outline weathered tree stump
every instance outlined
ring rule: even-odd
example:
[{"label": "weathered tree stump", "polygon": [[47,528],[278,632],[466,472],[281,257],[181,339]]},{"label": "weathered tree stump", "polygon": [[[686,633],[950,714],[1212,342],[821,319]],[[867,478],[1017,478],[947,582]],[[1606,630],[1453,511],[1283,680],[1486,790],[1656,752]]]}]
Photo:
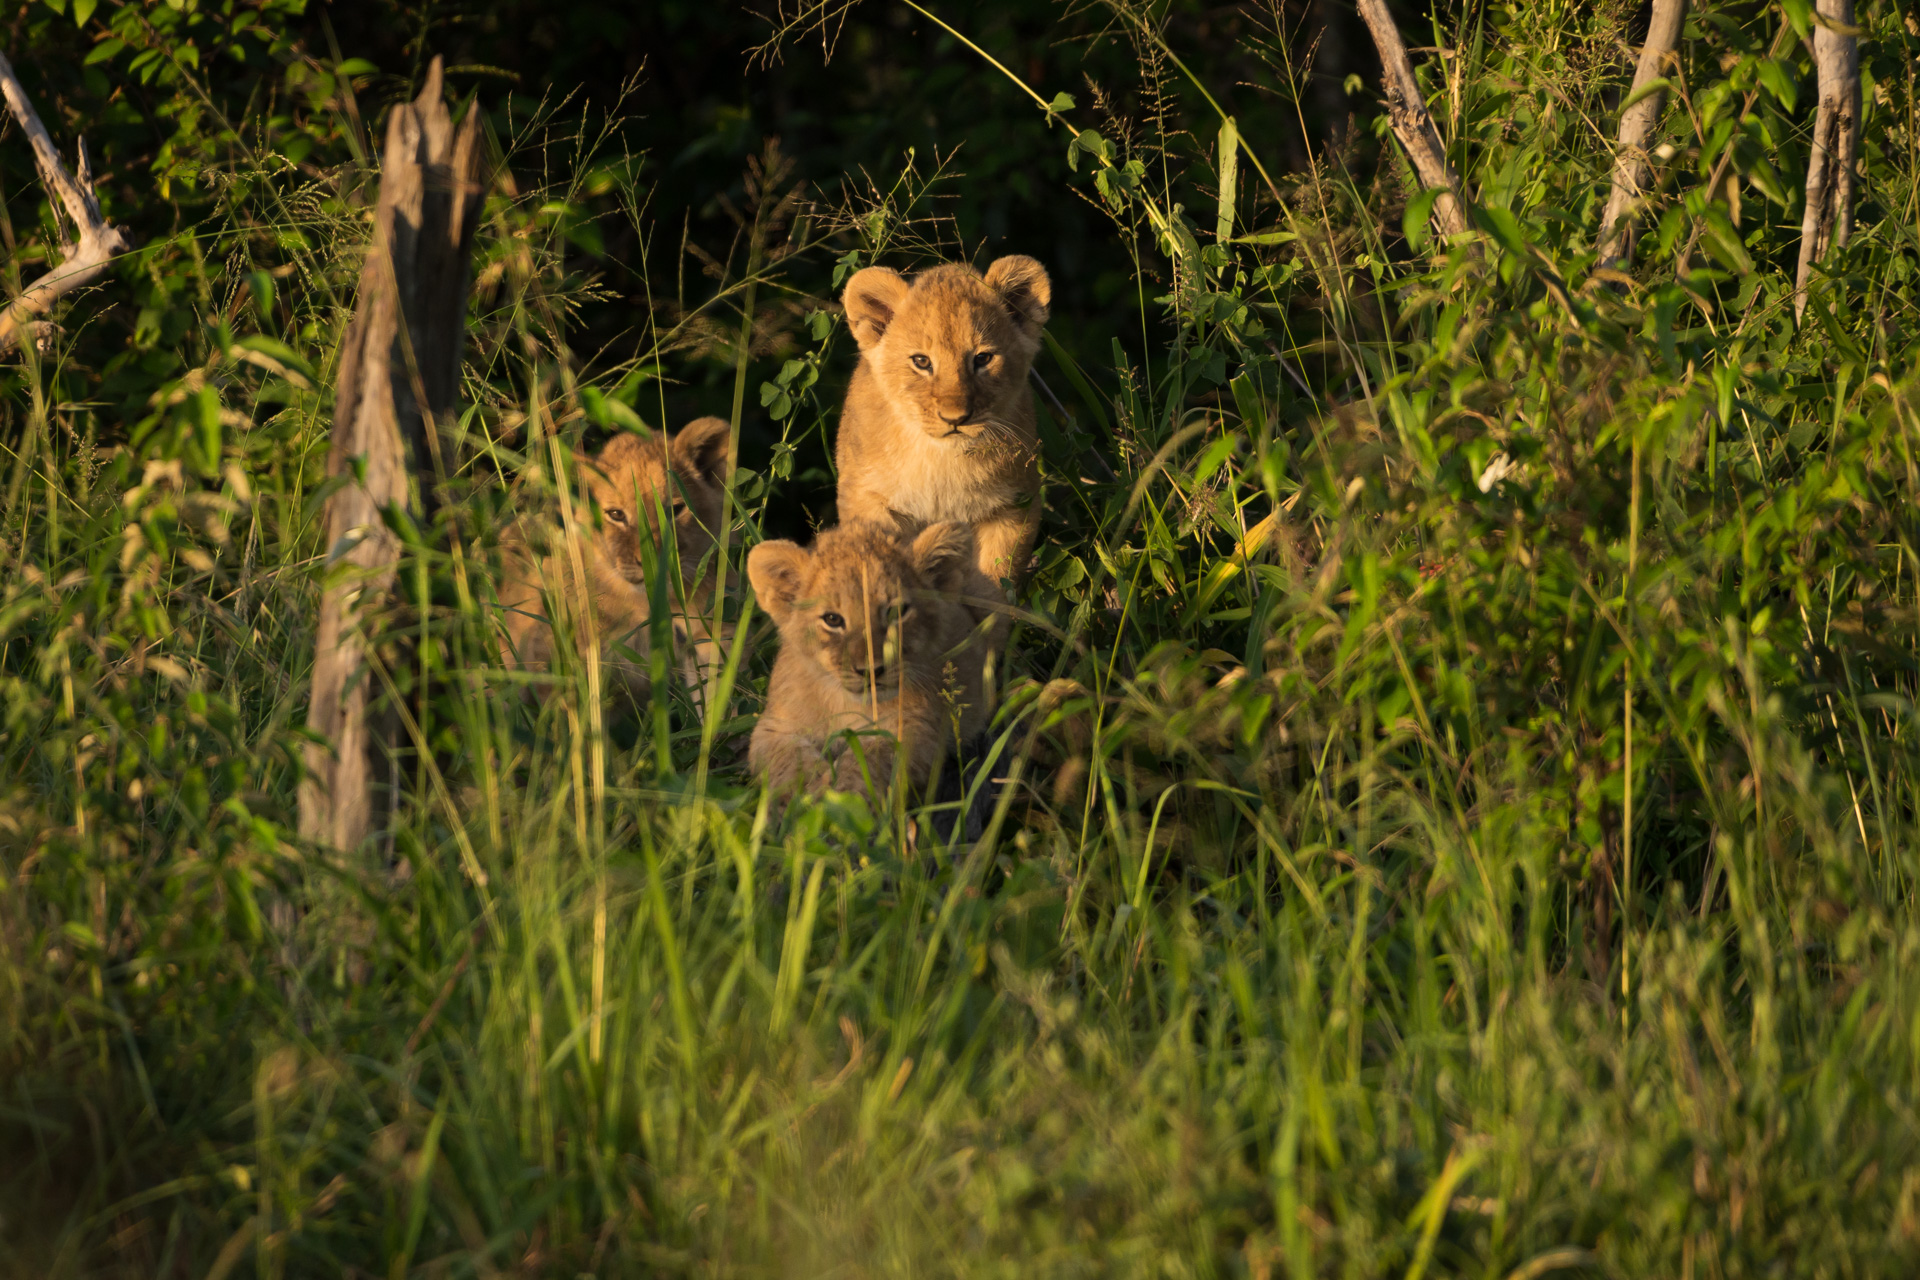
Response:
[{"label": "weathered tree stump", "polygon": [[1654,0],[1646,40],[1640,54],[1626,107],[1621,116],[1610,195],[1603,214],[1598,255],[1601,265],[1615,266],[1632,258],[1635,218],[1652,177],[1646,145],[1660,119],[1664,103],[1664,89],[1653,87],[1663,76],[1678,47],[1686,16],[1686,0]]},{"label": "weathered tree stump", "polygon": [[329,476],[345,478],[325,506],[325,579],[315,651],[309,724],[325,741],[309,745],[300,797],[300,834],[317,843],[351,851],[374,831],[377,813],[392,810],[393,794],[376,804],[375,779],[398,747],[389,717],[373,722],[369,655],[392,589],[402,544],[387,524],[386,513],[399,509],[424,526],[434,511],[439,468],[439,429],[452,413],[459,386],[470,249],[483,195],[477,108],[455,126],[443,100],[442,67],[436,57],[418,99],[396,107],[389,116],[374,234],[340,360]]},{"label": "weathered tree stump", "polygon": [[1813,266],[1831,250],[1844,247],[1850,236],[1860,128],[1861,82],[1853,0],[1817,0],[1812,39],[1819,92],[1806,185],[1802,235],[1796,279],[1795,312],[1798,321],[1807,306]]},{"label": "weathered tree stump", "polygon": [[1359,0],[1359,11],[1368,28],[1382,62],[1390,122],[1423,188],[1441,190],[1432,207],[1431,221],[1441,235],[1449,239],[1470,230],[1462,185],[1445,154],[1444,144],[1419,87],[1408,53],[1385,0]]}]

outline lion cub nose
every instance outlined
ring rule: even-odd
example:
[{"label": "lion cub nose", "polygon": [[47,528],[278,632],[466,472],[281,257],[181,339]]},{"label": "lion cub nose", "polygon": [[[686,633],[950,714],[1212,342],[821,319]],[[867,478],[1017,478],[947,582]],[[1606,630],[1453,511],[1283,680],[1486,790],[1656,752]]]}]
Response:
[{"label": "lion cub nose", "polygon": [[965,423],[971,416],[970,408],[964,405],[957,408],[942,408],[939,412],[941,419],[949,425],[959,425]]}]

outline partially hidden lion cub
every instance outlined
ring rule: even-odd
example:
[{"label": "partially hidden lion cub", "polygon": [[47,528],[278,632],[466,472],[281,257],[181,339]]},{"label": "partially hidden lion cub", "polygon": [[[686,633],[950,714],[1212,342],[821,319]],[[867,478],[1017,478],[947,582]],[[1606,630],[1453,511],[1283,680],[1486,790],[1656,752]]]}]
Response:
[{"label": "partially hidden lion cub", "polygon": [[[974,568],[974,544],[967,526],[942,521],[903,542],[890,526],[862,523],[822,531],[810,550],[787,541],[764,542],[751,551],[746,568],[757,598],[779,627],[781,646],[770,680],[767,703],[751,739],[749,761],[778,795],[797,788],[863,790],[861,755],[876,789],[892,781],[897,751],[905,753],[905,772],[912,785],[924,786],[953,743],[967,741],[985,729],[990,709],[979,685],[980,661],[969,653],[978,619],[955,595]],[[860,754],[847,748],[845,730],[862,733]]]},{"label": "partially hidden lion cub", "polygon": [[[943,264],[906,279],[888,268],[870,267],[855,273],[842,293],[843,306],[862,355],[846,396],[836,444],[839,519],[889,522],[907,533],[947,520],[973,525],[977,576],[969,593],[990,600],[1002,599],[1001,580],[1023,583],[1040,519],[1037,430],[1028,377],[1049,314],[1051,287],[1047,270],[1032,257],[1013,255],[996,259],[983,275],[965,264]],[[1006,627],[996,625],[996,646]]]},{"label": "partially hidden lion cub", "polygon": [[[555,634],[549,607],[564,598],[575,638],[584,656],[588,622],[594,627],[608,689],[642,702],[648,697],[651,601],[639,539],[648,537],[664,567],[678,562],[679,574],[665,584],[682,678],[697,689],[701,674],[720,658],[726,637],[712,637],[710,619],[716,575],[711,554],[722,517],[724,474],[730,451],[730,423],[715,416],[691,421],[671,438],[618,435],[591,458],[575,458],[598,513],[576,505],[578,563],[560,520],[523,517],[507,535],[498,599],[505,612],[504,661],[531,670],[546,670],[553,659]],[[663,505],[673,527],[673,548],[665,546],[659,521]]]}]

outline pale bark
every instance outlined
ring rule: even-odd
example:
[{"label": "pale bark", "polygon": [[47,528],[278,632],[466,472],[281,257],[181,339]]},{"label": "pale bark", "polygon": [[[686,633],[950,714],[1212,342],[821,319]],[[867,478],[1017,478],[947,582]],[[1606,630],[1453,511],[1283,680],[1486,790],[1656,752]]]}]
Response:
[{"label": "pale bark", "polygon": [[1860,126],[1861,88],[1853,0],[1818,0],[1813,42],[1819,93],[1805,193],[1805,208],[1796,283],[1796,320],[1804,314],[1814,264],[1824,258],[1830,250],[1844,247],[1850,235]]},{"label": "pale bark", "polygon": [[33,317],[46,313],[60,297],[91,284],[108,270],[114,257],[129,247],[123,233],[103,220],[95,194],[90,161],[84,140],[79,141],[77,176],[68,174],[49,135],[6,57],[0,54],[0,92],[30,143],[41,180],[56,200],[56,226],[59,208],[64,208],[78,235],[73,244],[61,244],[61,261],[27,288],[0,313],[0,347],[26,332]]},{"label": "pale bark", "polygon": [[1612,189],[1603,215],[1599,243],[1599,262],[1612,267],[1632,257],[1635,218],[1651,178],[1646,145],[1661,117],[1665,99],[1664,88],[1645,93],[1646,86],[1661,78],[1676,52],[1685,21],[1686,0],[1654,0],[1646,42],[1641,50],[1626,109],[1622,112],[1616,149]]},{"label": "pale bark", "polygon": [[329,475],[350,479],[330,496],[325,509],[326,573],[316,645],[309,724],[326,742],[310,746],[299,802],[302,837],[343,850],[353,849],[375,829],[374,780],[396,745],[387,731],[369,721],[374,679],[368,665],[369,647],[392,586],[401,548],[382,513],[399,507],[421,522],[431,513],[438,456],[438,425],[449,417],[457,394],[468,282],[467,260],[482,197],[479,113],[472,109],[456,129],[443,101],[441,65],[436,57],[419,99],[396,107],[388,120],[373,245],[360,277],[358,299],[341,354]]},{"label": "pale bark", "polygon": [[1390,122],[1415,171],[1416,177],[1424,189],[1442,189],[1432,208],[1432,222],[1443,237],[1453,237],[1469,230],[1460,180],[1447,159],[1443,143],[1420,90],[1404,44],[1384,0],[1359,0],[1359,11],[1369,29],[1382,61]]}]

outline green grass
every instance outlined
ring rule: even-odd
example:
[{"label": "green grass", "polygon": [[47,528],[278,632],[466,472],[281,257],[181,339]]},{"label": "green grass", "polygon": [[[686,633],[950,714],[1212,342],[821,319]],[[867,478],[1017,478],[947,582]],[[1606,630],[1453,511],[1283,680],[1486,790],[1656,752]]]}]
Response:
[{"label": "green grass", "polygon": [[[330,374],[361,234],[346,201],[273,182],[198,232],[238,264],[189,277],[204,302],[184,362],[132,422],[111,423],[55,349],[11,383],[0,627],[0,1270],[23,1275],[462,1275],[1879,1276],[1920,1262],[1920,761],[1914,750],[1918,405],[1912,394],[1912,41],[1892,8],[1862,5],[1875,97],[1859,233],[1799,328],[1789,305],[1798,211],[1804,120],[1766,86],[1806,62],[1767,62],[1782,15],[1756,9],[1699,14],[1632,284],[1592,276],[1621,15],[1542,5],[1441,21],[1459,75],[1433,92],[1488,229],[1482,252],[1410,242],[1395,162],[1358,174],[1351,150],[1220,203],[1216,118],[1129,120],[1075,107],[1077,168],[1048,175],[1100,204],[1136,265],[1141,329],[1049,346],[1044,546],[1012,657],[996,746],[1016,776],[987,839],[931,854],[912,813],[832,796],[773,818],[740,759],[771,656],[761,645],[707,724],[663,685],[651,714],[605,727],[574,670],[536,707],[495,663],[485,575],[510,476],[548,485],[546,442],[656,414],[664,370],[718,359],[751,392],[741,326],[760,298],[805,293],[833,260],[914,262],[931,228],[919,177],[796,223],[770,177],[711,295],[625,353],[572,353],[571,318],[597,296],[564,248],[599,197],[654,232],[630,164],[503,139],[522,184],[489,197],[450,514],[408,553],[401,628],[381,650],[382,687],[411,712],[391,842],[344,853],[302,847],[291,832],[314,618]],[[782,444],[737,486],[736,569],[830,422],[850,352],[818,301],[764,395]],[[270,303],[238,260],[297,223]],[[1742,215],[1701,181],[1725,150],[1747,189]],[[1142,77],[1178,106],[1178,72],[1142,34]]]}]

